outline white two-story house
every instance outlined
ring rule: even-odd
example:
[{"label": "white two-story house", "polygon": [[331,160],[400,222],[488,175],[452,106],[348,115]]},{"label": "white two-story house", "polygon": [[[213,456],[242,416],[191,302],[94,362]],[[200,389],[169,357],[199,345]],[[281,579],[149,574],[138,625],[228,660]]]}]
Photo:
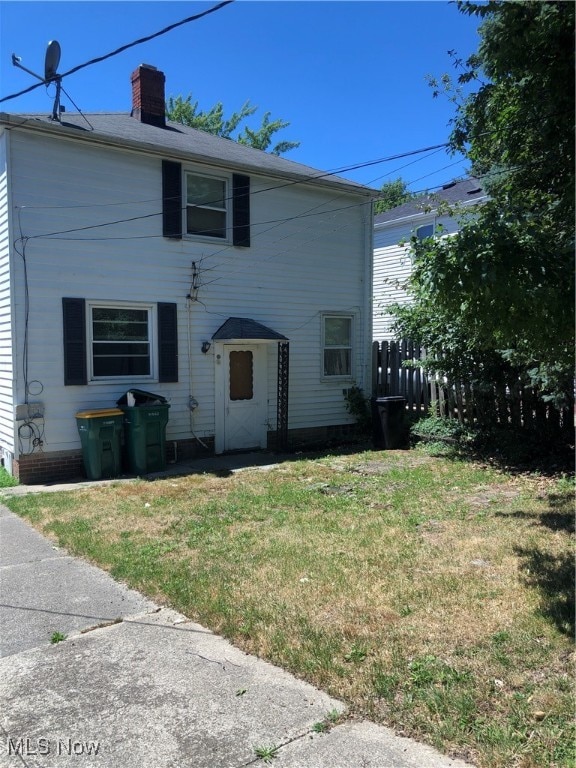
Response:
[{"label": "white two-story house", "polygon": [[0,457],[5,467],[25,483],[63,479],[82,473],[82,451],[75,416],[78,411],[111,407],[132,387],[161,395],[171,404],[165,444],[171,458],[241,450],[297,446],[341,436],[354,421],[346,409],[345,390],[368,384],[372,333],[372,199],[375,191],[333,175],[165,120],[164,74],[145,64],[132,73],[132,110],[124,113],[41,115],[0,113]]}]

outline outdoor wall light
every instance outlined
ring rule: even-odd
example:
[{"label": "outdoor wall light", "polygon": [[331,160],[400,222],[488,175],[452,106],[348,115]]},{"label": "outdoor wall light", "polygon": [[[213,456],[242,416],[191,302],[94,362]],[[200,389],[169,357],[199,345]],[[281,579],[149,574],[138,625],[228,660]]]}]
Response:
[{"label": "outdoor wall light", "polygon": [[204,341],[202,344],[201,349],[202,353],[206,354],[210,349],[211,347],[211,343],[208,341]]}]

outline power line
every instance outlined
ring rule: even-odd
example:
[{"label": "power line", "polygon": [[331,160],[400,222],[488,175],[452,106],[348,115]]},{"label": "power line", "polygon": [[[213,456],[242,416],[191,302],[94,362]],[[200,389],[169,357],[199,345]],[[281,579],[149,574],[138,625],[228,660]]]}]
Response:
[{"label": "power line", "polygon": [[[39,239],[59,239],[71,241],[98,240],[135,240],[144,237],[149,239],[150,235],[119,237],[87,238],[61,238],[57,236],[81,232],[158,217],[162,215],[162,211],[156,211],[151,213],[78,227],[28,236],[28,240]],[[256,227],[271,224],[289,223],[296,220],[319,216],[325,216],[372,204],[372,199],[369,200],[316,212],[311,209],[306,212],[287,217],[258,222],[254,222],[251,226]],[[441,189],[445,184],[441,184],[412,193],[416,195],[436,189]],[[274,190],[277,186],[256,191],[252,194]],[[421,180],[427,176],[423,176],[415,181]],[[426,175],[432,175],[438,171]]]},{"label": "power line", "polygon": [[[217,5],[204,11],[174,23],[157,32],[124,45],[117,49],[104,55],[92,59],[71,69],[58,77],[62,78],[66,77],[94,64],[99,63],[115,56],[135,46],[148,42],[173,30],[180,26],[200,19],[219,10],[235,1],[233,0],[224,0]],[[46,83],[43,81],[32,86],[17,93],[1,98],[0,103],[7,101],[32,91]]]},{"label": "power line", "polygon": [[[400,153],[393,155],[337,168],[332,170],[315,174],[305,175],[301,178],[249,192],[250,197],[265,192],[278,190],[287,187],[305,183],[358,169],[417,155],[439,150],[448,146],[448,143],[443,143]],[[129,204],[140,204],[155,201],[153,200],[143,200],[126,202],[68,206],[26,206],[28,209],[45,210],[106,207],[111,206],[123,206]],[[131,218],[109,223],[113,224],[136,220],[138,216]],[[233,198],[229,196],[223,200],[219,199],[211,202],[228,202]],[[143,215],[142,218],[148,218],[153,215],[159,215],[159,213]],[[359,188],[368,188],[364,184],[358,184]],[[94,226],[105,226],[102,224]],[[401,169],[396,169],[393,173]]]}]

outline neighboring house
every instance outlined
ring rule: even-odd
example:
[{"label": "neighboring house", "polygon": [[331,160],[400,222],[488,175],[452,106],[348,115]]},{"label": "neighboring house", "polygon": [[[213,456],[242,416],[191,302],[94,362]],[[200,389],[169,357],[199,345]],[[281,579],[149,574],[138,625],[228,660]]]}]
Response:
[{"label": "neighboring house", "polygon": [[63,114],[59,120],[43,115],[0,114],[0,455],[3,465],[24,483],[62,479],[81,473],[82,455],[75,414],[82,410],[112,407],[131,387],[162,395],[171,403],[165,441],[170,460],[206,453],[291,446],[328,440],[349,431],[355,420],[347,411],[344,394],[351,386],[365,387],[370,380],[372,261],[371,190],[353,182],[178,124],[165,122],[164,74],[143,64],[132,75],[132,113]]},{"label": "neighboring house", "polygon": [[411,273],[410,238],[414,236],[421,239],[437,234],[448,235],[457,232],[459,228],[458,218],[446,214],[445,206],[457,206],[461,212],[486,200],[486,195],[477,179],[472,178],[451,183],[434,193],[420,196],[374,217],[373,339],[379,341],[394,339],[391,330],[392,318],[385,309],[391,304],[402,304],[408,301],[405,285]]}]

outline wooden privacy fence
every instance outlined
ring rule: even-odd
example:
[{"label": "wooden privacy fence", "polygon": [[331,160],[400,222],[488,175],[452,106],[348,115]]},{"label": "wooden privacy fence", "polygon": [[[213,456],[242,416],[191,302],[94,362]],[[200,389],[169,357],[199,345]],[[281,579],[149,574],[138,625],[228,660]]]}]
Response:
[{"label": "wooden privacy fence", "polygon": [[406,398],[407,411],[417,418],[428,415],[431,405],[436,414],[442,417],[458,419],[462,423],[470,425],[479,424],[484,426],[507,425],[522,428],[545,428],[555,431],[570,431],[573,427],[573,408],[558,409],[543,401],[536,390],[525,386],[520,379],[509,378],[507,382],[480,390],[467,382],[450,382],[444,377],[427,374],[417,363],[425,357],[425,350],[408,340],[374,342],[372,348],[372,397],[378,397],[399,395]]},{"label": "wooden privacy fence", "polygon": [[402,396],[406,398],[408,410],[418,415],[426,415],[430,405],[431,392],[429,379],[423,369],[415,364],[423,358],[424,352],[421,347],[408,340],[375,342],[372,346],[372,397],[395,396]]}]

